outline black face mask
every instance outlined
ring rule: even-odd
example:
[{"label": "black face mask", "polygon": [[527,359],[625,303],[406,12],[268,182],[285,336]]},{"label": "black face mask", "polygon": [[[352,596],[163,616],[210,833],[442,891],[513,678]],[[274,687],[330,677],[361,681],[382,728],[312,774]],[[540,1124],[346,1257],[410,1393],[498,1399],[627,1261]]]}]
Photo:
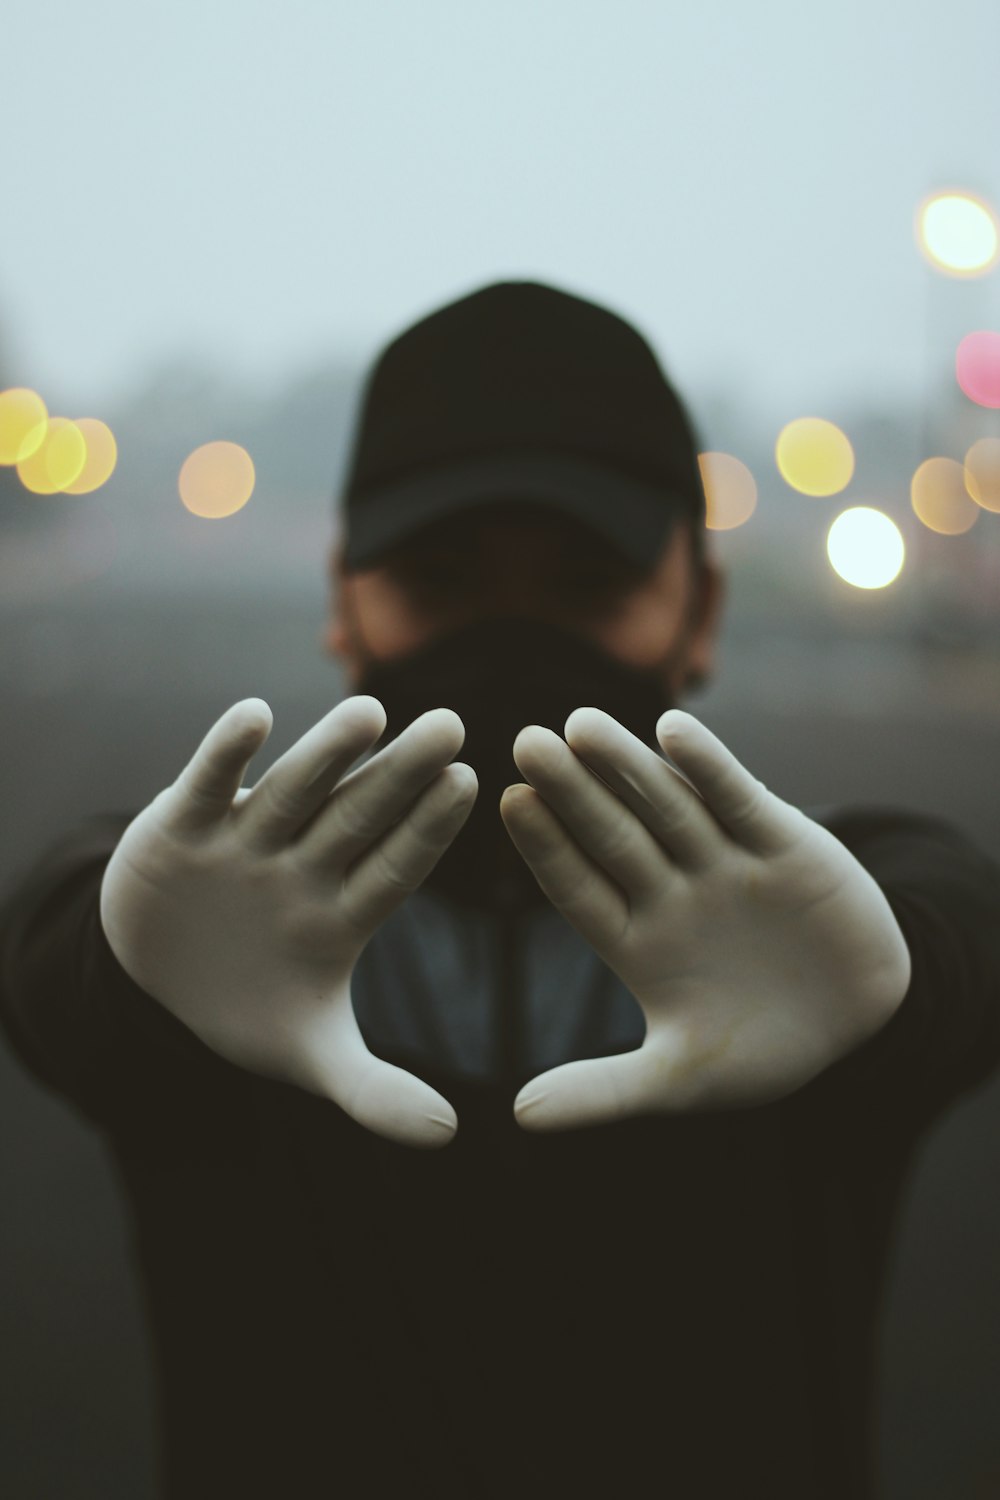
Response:
[{"label": "black face mask", "polygon": [[581,635],[546,622],[518,617],[487,617],[446,634],[400,658],[379,663],[370,657],[353,692],[374,695],[386,710],[387,725],[376,751],[392,740],[420,714],[439,705],[454,709],[466,728],[466,738],[454,758],[473,766],[480,785],[471,813],[424,883],[461,903],[482,908],[543,903],[548,900],[508,834],[498,807],[505,786],[526,780],[513,758],[512,743],[524,725],[541,724],[562,736],[565,720],[577,706],[599,706],[658,752],[654,728],[661,714],[675,705],[665,680],[664,664],[640,669],[626,665]]}]

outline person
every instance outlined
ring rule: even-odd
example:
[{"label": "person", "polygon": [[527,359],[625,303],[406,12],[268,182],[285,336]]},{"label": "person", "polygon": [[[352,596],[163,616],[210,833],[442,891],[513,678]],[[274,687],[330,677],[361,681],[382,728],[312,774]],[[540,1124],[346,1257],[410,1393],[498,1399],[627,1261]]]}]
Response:
[{"label": "person", "polygon": [[351,690],[248,787],[241,784],[273,721],[263,699],[234,703],[146,808],[85,818],[18,876],[4,906],[0,963],[3,1027],[22,1063],[104,1134],[131,1214],[157,1369],[162,1495],[646,1496],[859,1499],[873,1494],[876,1337],[893,1227],[916,1143],[946,1107],[994,1071],[1000,1051],[1000,867],[946,820],[893,807],[796,808],[765,787],[680,700],[711,676],[725,584],[708,545],[694,425],[645,338],[613,311],[544,283],[489,284],[426,316],[389,343],[369,370],[343,493],[344,527],[329,556],[332,608],[324,642]]}]

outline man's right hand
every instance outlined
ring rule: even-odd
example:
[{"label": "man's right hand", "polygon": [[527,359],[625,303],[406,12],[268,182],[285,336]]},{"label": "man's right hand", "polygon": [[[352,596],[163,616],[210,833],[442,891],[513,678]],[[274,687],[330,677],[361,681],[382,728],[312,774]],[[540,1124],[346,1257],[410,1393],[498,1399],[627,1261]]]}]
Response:
[{"label": "man's right hand", "polygon": [[356,960],[377,927],[429,874],[470,813],[479,784],[470,765],[450,762],[464,740],[464,725],[454,710],[441,707],[422,714],[384,748],[348,775],[349,768],[383,734],[387,715],[376,697],[359,695],[345,698],[274,762],[251,789],[240,786],[248,763],[269,735],[273,718],[264,700],[250,697],[233,705],[213,724],[184,770],[125,829],[104,873],[100,894],[100,918],[113,953],[133,979],[219,1054],[242,1067],[328,1097],[366,1128],[405,1145],[433,1148],[448,1144],[458,1127],[454,1109],[439,1093],[407,1071],[374,1056],[365,1045],[353,1011],[349,985]]}]

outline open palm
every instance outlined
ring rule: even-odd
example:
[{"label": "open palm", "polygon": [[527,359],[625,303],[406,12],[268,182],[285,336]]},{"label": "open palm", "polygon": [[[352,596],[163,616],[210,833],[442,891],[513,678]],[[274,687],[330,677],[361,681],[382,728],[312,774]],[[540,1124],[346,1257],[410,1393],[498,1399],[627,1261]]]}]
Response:
[{"label": "open palm", "polygon": [[632,992],[648,1026],[642,1046],[625,1054],[562,1064],[526,1083],[513,1104],[519,1124],[530,1129],[563,1129],[650,1112],[739,1107],[774,1100],[792,1092],[878,1030],[902,1001],[910,980],[910,952],[889,905],[875,880],[833,834],[767,790],[699,720],[682,710],[669,710],[656,724],[657,741],[683,774],[603,710],[581,706],[565,720],[565,739],[538,724],[525,727],[514,741],[513,755],[527,781],[505,789],[499,807],[508,832],[547,896]]}]

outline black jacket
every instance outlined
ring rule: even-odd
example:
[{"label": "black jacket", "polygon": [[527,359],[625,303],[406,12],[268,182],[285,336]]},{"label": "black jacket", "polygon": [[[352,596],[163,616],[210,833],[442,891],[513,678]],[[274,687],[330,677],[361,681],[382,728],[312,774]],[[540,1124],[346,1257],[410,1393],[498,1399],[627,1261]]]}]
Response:
[{"label": "black jacket", "polygon": [[112,954],[98,917],[100,877],[130,814],[89,818],[18,876],[6,898],[0,935],[0,1011],[10,1043],[29,1070],[104,1132],[128,1203],[156,1357],[163,1494],[181,1500],[224,1496],[462,1497],[636,1496],[859,1500],[871,1494],[875,1425],[873,1363],[887,1255],[905,1178],[921,1133],[961,1093],[986,1079],[1000,1059],[1000,867],[947,823],[902,810],[809,810],[853,851],[884,890],[912,951],[913,977],[903,1004],[878,1034],[785,1100],[756,1108],[633,1120],[549,1135],[521,1131],[510,1108],[521,1084],[557,1062],[631,1049],[641,1043],[645,1022],[633,997],[552,906],[490,915],[459,908],[440,892],[421,886],[374,935],[354,971],[353,1004],[368,1045],[436,1086],[457,1108],[459,1134],[442,1150],[416,1150],[375,1137],[331,1102],[226,1063],[128,977]]}]

